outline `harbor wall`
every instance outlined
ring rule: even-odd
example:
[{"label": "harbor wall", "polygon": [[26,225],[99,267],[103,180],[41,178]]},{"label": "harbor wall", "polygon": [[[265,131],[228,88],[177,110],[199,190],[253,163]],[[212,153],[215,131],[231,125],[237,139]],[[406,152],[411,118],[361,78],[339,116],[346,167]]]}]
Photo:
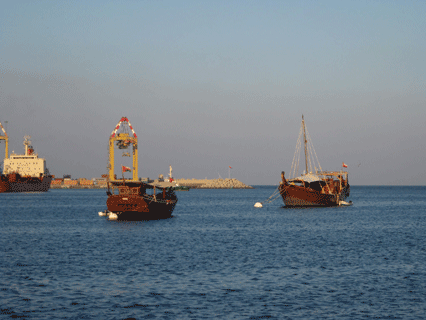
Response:
[{"label": "harbor wall", "polygon": [[240,181],[236,179],[176,179],[171,182],[160,182],[156,179],[152,184],[162,187],[167,187],[179,185],[180,186],[184,186],[195,189],[228,189],[232,188],[239,189],[252,189],[253,187],[245,184]]},{"label": "harbor wall", "polygon": [[[161,187],[168,187],[183,186],[188,187],[194,189],[252,189],[253,187],[245,184],[240,181],[236,179],[176,179],[171,182],[155,180],[153,182],[151,179],[151,184]],[[76,189],[93,189],[106,188],[107,186],[106,180],[102,180],[98,179],[90,180],[82,179],[69,181],[61,179],[55,179],[57,180],[52,180],[51,187],[53,189],[69,188]]]}]

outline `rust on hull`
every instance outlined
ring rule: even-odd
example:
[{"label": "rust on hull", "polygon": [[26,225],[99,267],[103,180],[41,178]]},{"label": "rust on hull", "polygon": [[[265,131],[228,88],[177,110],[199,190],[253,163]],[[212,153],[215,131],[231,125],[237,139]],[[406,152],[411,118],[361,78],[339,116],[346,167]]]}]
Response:
[{"label": "rust on hull", "polygon": [[23,177],[16,173],[12,173],[14,174],[1,175],[0,184],[0,193],[5,192],[45,192],[50,189],[50,185],[52,178],[51,176],[43,176],[39,178],[31,177]]}]

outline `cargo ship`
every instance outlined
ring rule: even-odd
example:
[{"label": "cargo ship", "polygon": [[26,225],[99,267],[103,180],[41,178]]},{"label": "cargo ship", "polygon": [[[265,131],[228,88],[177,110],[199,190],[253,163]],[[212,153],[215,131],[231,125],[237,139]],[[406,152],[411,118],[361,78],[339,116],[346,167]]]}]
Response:
[{"label": "cargo ship", "polygon": [[8,146],[7,148],[8,139],[7,135],[3,127],[1,125],[4,135],[1,139],[6,141],[6,151],[3,166],[3,171],[0,175],[0,193],[5,192],[45,192],[49,190],[52,177],[46,167],[46,162],[44,158],[39,158],[38,154],[34,153],[34,149],[31,145],[30,136],[24,136],[24,142],[25,154],[18,154],[12,153],[8,158]]}]

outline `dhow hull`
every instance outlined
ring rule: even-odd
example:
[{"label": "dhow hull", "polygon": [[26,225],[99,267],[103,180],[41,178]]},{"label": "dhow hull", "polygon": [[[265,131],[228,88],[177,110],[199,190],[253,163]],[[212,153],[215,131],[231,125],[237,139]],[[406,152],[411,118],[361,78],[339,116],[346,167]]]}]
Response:
[{"label": "dhow hull", "polygon": [[120,195],[110,195],[107,200],[107,207],[110,212],[114,212],[118,216],[118,220],[126,220],[130,221],[141,220],[153,220],[166,219],[171,217],[177,201],[173,202],[172,201],[163,203],[163,202],[150,201],[138,196],[128,195],[124,196]]},{"label": "dhow hull", "polygon": [[291,185],[280,185],[280,193],[282,197],[284,203],[286,207],[329,207],[338,206],[340,201],[345,200],[349,194],[349,185],[344,188],[340,194],[325,194],[312,189]]}]

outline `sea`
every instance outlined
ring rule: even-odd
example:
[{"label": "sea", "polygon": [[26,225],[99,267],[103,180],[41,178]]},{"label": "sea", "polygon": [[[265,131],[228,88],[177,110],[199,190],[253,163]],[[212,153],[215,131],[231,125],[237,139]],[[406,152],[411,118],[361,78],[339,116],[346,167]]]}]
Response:
[{"label": "sea", "polygon": [[98,215],[99,211],[106,210],[106,190],[53,190],[43,193],[0,194],[0,319],[340,319],[426,319],[426,186],[352,186],[350,198],[353,206],[328,208],[292,209],[283,207],[282,199],[277,199],[259,208],[254,207],[255,202],[265,202],[276,190],[277,186],[256,186],[252,189],[193,190],[177,192],[178,200],[172,219],[134,222],[112,221]]}]

